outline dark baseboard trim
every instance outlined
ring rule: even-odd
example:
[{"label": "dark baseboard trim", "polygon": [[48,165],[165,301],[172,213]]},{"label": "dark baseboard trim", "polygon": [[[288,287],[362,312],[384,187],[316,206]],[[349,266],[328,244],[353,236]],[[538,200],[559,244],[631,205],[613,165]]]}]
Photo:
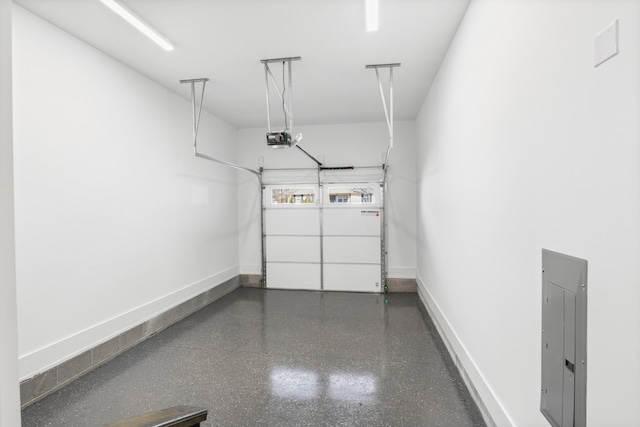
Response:
[{"label": "dark baseboard trim", "polygon": [[417,286],[416,279],[396,278],[387,278],[387,283],[388,289],[386,290],[390,293],[417,293]]},{"label": "dark baseboard trim", "polygon": [[240,277],[240,287],[262,288],[262,276],[259,274],[240,274],[239,279]]},{"label": "dark baseboard trim", "polygon": [[[396,278],[387,278],[388,293],[417,293],[417,286],[416,279]],[[262,284],[261,275],[257,274],[240,274],[240,287],[262,288]]]},{"label": "dark baseboard trim", "polygon": [[[419,308],[422,316],[432,334],[438,336],[438,341],[437,346],[441,353],[446,356],[446,362],[447,368],[452,375],[459,375],[462,380],[460,387],[464,387],[464,392],[467,397],[462,401],[471,400],[476,406],[470,410],[478,410],[483,419],[488,427],[496,427],[497,425],[487,408],[455,350],[445,333],[435,314],[431,311],[431,307],[426,303],[422,292],[418,292],[419,302],[420,300]],[[468,411],[471,408],[467,407]]]},{"label": "dark baseboard trim", "polygon": [[226,295],[240,286],[240,275],[235,277],[167,310],[152,318],[64,362],[20,383],[21,405],[23,409],[49,395],[136,345]]}]

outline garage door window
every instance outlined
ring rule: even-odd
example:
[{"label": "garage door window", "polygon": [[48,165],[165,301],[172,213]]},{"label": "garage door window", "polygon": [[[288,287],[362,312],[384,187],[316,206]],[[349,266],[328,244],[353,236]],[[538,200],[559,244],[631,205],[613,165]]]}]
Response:
[{"label": "garage door window", "polygon": [[315,193],[314,189],[304,188],[277,188],[272,190],[272,204],[311,204],[315,203]]},{"label": "garage door window", "polygon": [[374,189],[370,187],[337,187],[333,188],[329,188],[329,203],[334,204],[370,204],[374,203],[374,199],[373,195]]}]

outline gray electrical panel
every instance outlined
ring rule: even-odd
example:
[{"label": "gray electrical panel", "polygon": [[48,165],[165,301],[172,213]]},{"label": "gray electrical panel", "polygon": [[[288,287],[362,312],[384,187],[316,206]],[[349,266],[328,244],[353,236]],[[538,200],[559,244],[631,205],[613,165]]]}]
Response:
[{"label": "gray electrical panel", "polygon": [[541,411],[553,427],[586,426],[586,372],[587,366],[586,349],[587,299],[587,261],[544,249],[542,253],[542,374],[541,401]]}]

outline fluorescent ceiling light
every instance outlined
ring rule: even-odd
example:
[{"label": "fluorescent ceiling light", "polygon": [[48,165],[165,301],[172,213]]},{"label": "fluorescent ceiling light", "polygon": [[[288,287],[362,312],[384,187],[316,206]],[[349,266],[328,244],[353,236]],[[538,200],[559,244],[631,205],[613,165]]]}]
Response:
[{"label": "fluorescent ceiling light", "polygon": [[378,0],[365,0],[366,20],[366,29],[370,32],[378,30]]},{"label": "fluorescent ceiling light", "polygon": [[162,36],[133,12],[127,8],[117,0],[99,0],[105,5],[153,41],[165,50],[168,51],[174,50],[174,46],[169,40]]}]

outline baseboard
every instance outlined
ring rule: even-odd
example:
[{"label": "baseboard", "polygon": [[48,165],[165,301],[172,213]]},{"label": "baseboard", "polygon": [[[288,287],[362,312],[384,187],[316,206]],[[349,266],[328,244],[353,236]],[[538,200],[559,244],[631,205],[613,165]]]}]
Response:
[{"label": "baseboard", "polygon": [[421,301],[437,329],[470,393],[488,426],[499,427],[513,426],[514,425],[501,403],[479,369],[441,310],[439,306],[430,293],[419,276],[416,280],[418,294]]},{"label": "baseboard", "polygon": [[262,274],[240,274],[240,287],[245,287],[262,288]]},{"label": "baseboard", "polygon": [[[389,267],[387,273],[387,277],[402,279],[416,279],[416,267]],[[245,264],[240,266],[240,275],[255,276],[253,275],[261,276],[262,272],[262,266],[257,264]]]},{"label": "baseboard", "polygon": [[[417,292],[416,279],[388,277],[387,279],[388,293],[413,293]],[[240,286],[243,287],[262,288],[262,276],[259,274],[240,274]]]},{"label": "baseboard", "polygon": [[415,279],[395,278],[388,277],[386,281],[387,287],[388,287],[387,292],[392,293],[417,293],[417,285]]},{"label": "baseboard", "polygon": [[[106,339],[74,356],[52,366],[20,383],[21,405],[23,409],[110,360],[132,347],[236,289],[240,286],[240,275],[235,276],[211,286],[196,295],[189,298],[180,300],[177,304],[161,312],[157,312],[146,320],[117,334]],[[192,291],[201,287],[203,282],[210,284],[212,278],[208,278],[188,287]]]}]

